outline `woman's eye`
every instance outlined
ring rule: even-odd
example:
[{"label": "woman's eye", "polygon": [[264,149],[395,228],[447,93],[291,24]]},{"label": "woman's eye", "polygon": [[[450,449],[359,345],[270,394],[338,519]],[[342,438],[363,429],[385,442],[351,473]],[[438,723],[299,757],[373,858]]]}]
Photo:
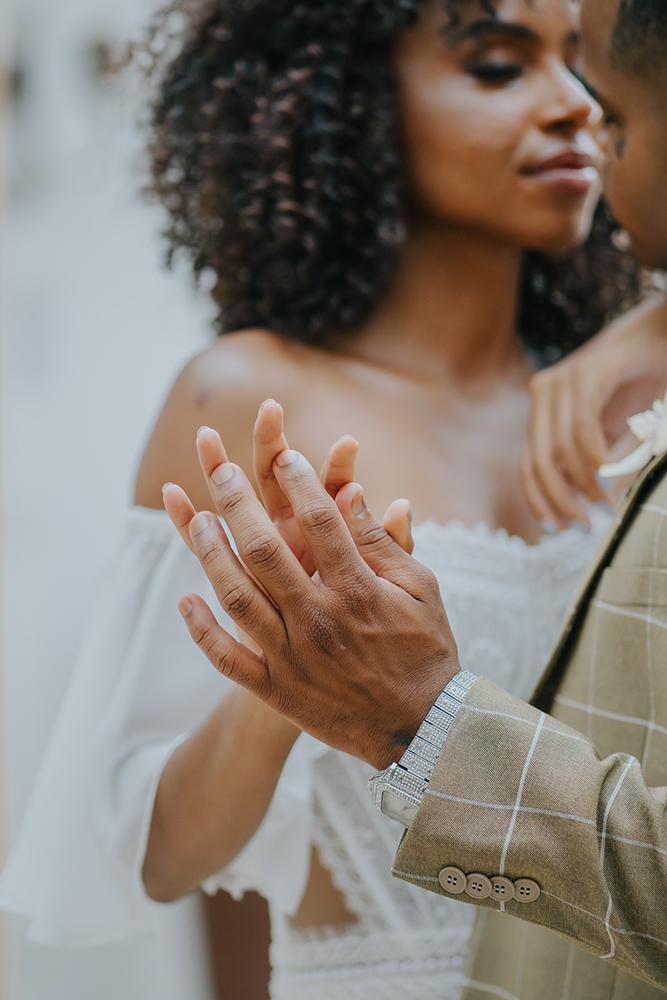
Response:
[{"label": "woman's eye", "polygon": [[569,71],[578,81],[592,98],[600,103],[600,98],[597,92],[588,82],[581,72],[576,67],[568,66]]},{"label": "woman's eye", "polygon": [[486,83],[499,85],[511,82],[521,76],[523,72],[523,68],[521,65],[512,63],[481,63],[477,64],[469,64],[465,67],[467,72],[474,77],[479,80]]}]

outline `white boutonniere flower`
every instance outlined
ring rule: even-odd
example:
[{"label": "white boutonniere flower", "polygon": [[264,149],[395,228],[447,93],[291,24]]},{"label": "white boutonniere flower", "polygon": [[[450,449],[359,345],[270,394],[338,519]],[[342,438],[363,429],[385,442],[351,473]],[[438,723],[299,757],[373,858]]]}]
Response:
[{"label": "white boutonniere flower", "polygon": [[654,402],[652,409],[628,418],[627,422],[633,434],[642,442],[638,448],[627,457],[616,463],[602,465],[599,470],[599,474],[606,478],[610,478],[628,475],[639,472],[655,457],[667,451],[667,392],[665,398]]}]

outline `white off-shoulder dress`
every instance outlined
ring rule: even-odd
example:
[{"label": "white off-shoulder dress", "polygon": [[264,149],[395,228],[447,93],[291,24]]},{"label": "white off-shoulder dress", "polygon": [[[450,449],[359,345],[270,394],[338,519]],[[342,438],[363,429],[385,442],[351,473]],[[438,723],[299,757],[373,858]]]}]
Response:
[{"label": "white off-shoulder dress", "polygon": [[[217,602],[199,564],[185,546],[164,513],[137,507],[129,512],[123,545],[101,580],[76,667],[32,795],[23,828],[0,883],[0,907],[29,917],[31,939],[57,946],[82,946],[134,940],[157,929],[160,908],[145,893],[140,876],[156,788],[163,768],[173,750],[202,721],[229,686],[191,641],[176,607],[183,592],[197,591],[216,609]],[[373,808],[366,787],[373,768],[302,734],[291,753],[270,808],[257,833],[233,863],[206,883],[209,893],[223,887],[237,896],[254,889],[269,899],[272,927],[273,1000],[449,1000],[456,997],[474,909],[393,879],[389,873],[402,828]],[[462,665],[520,696],[526,696],[546,660],[576,583],[610,519],[594,508],[591,534],[572,528],[531,547],[521,539],[480,526],[423,524],[415,530],[415,556],[435,572],[458,645]],[[294,930],[290,918],[297,910],[307,882],[313,844],[357,920],[344,929]],[[219,611],[220,621],[232,630],[231,621]]]}]

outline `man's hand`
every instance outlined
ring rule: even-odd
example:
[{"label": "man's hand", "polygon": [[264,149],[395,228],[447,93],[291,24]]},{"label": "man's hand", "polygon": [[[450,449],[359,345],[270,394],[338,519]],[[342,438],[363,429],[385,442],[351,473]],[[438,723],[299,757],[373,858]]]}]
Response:
[{"label": "man's hand", "polygon": [[573,519],[590,523],[582,500],[615,502],[615,496],[599,482],[595,475],[602,463],[619,458],[633,450],[638,442],[627,432],[626,419],[633,414],[650,408],[654,399],[663,397],[667,382],[667,301],[663,296],[652,299],[629,313],[560,363],[535,375],[531,384],[531,413],[522,466],[522,481],[529,503],[538,517],[565,528]]},{"label": "man's hand", "polygon": [[178,530],[199,558],[224,610],[263,650],[261,656],[244,647],[219,626],[209,607],[196,594],[182,598],[179,607],[193,638],[218,670],[248,689],[296,725],[334,747],[353,754],[382,769],[400,757],[443,688],[459,670],[456,648],[433,574],[406,554],[366,509],[360,485],[348,482],[333,501],[306,460],[297,452],[281,450],[274,464],[274,478],[288,502],[317,571],[310,577],[260,503],[242,470],[228,462],[218,434],[205,428],[196,441],[202,466],[217,508],[234,536],[240,559],[233,552],[217,517],[209,513],[196,514],[185,493],[173,484],[165,488],[165,505]]}]

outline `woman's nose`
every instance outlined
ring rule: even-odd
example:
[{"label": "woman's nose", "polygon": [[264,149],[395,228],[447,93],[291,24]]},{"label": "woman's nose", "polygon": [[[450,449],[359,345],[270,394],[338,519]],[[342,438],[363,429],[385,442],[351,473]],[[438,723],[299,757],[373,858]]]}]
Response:
[{"label": "woman's nose", "polygon": [[602,109],[582,83],[567,67],[561,65],[554,70],[557,87],[549,106],[545,113],[543,125],[547,130],[570,131],[575,132],[582,128],[596,128],[601,122],[603,115]]}]

